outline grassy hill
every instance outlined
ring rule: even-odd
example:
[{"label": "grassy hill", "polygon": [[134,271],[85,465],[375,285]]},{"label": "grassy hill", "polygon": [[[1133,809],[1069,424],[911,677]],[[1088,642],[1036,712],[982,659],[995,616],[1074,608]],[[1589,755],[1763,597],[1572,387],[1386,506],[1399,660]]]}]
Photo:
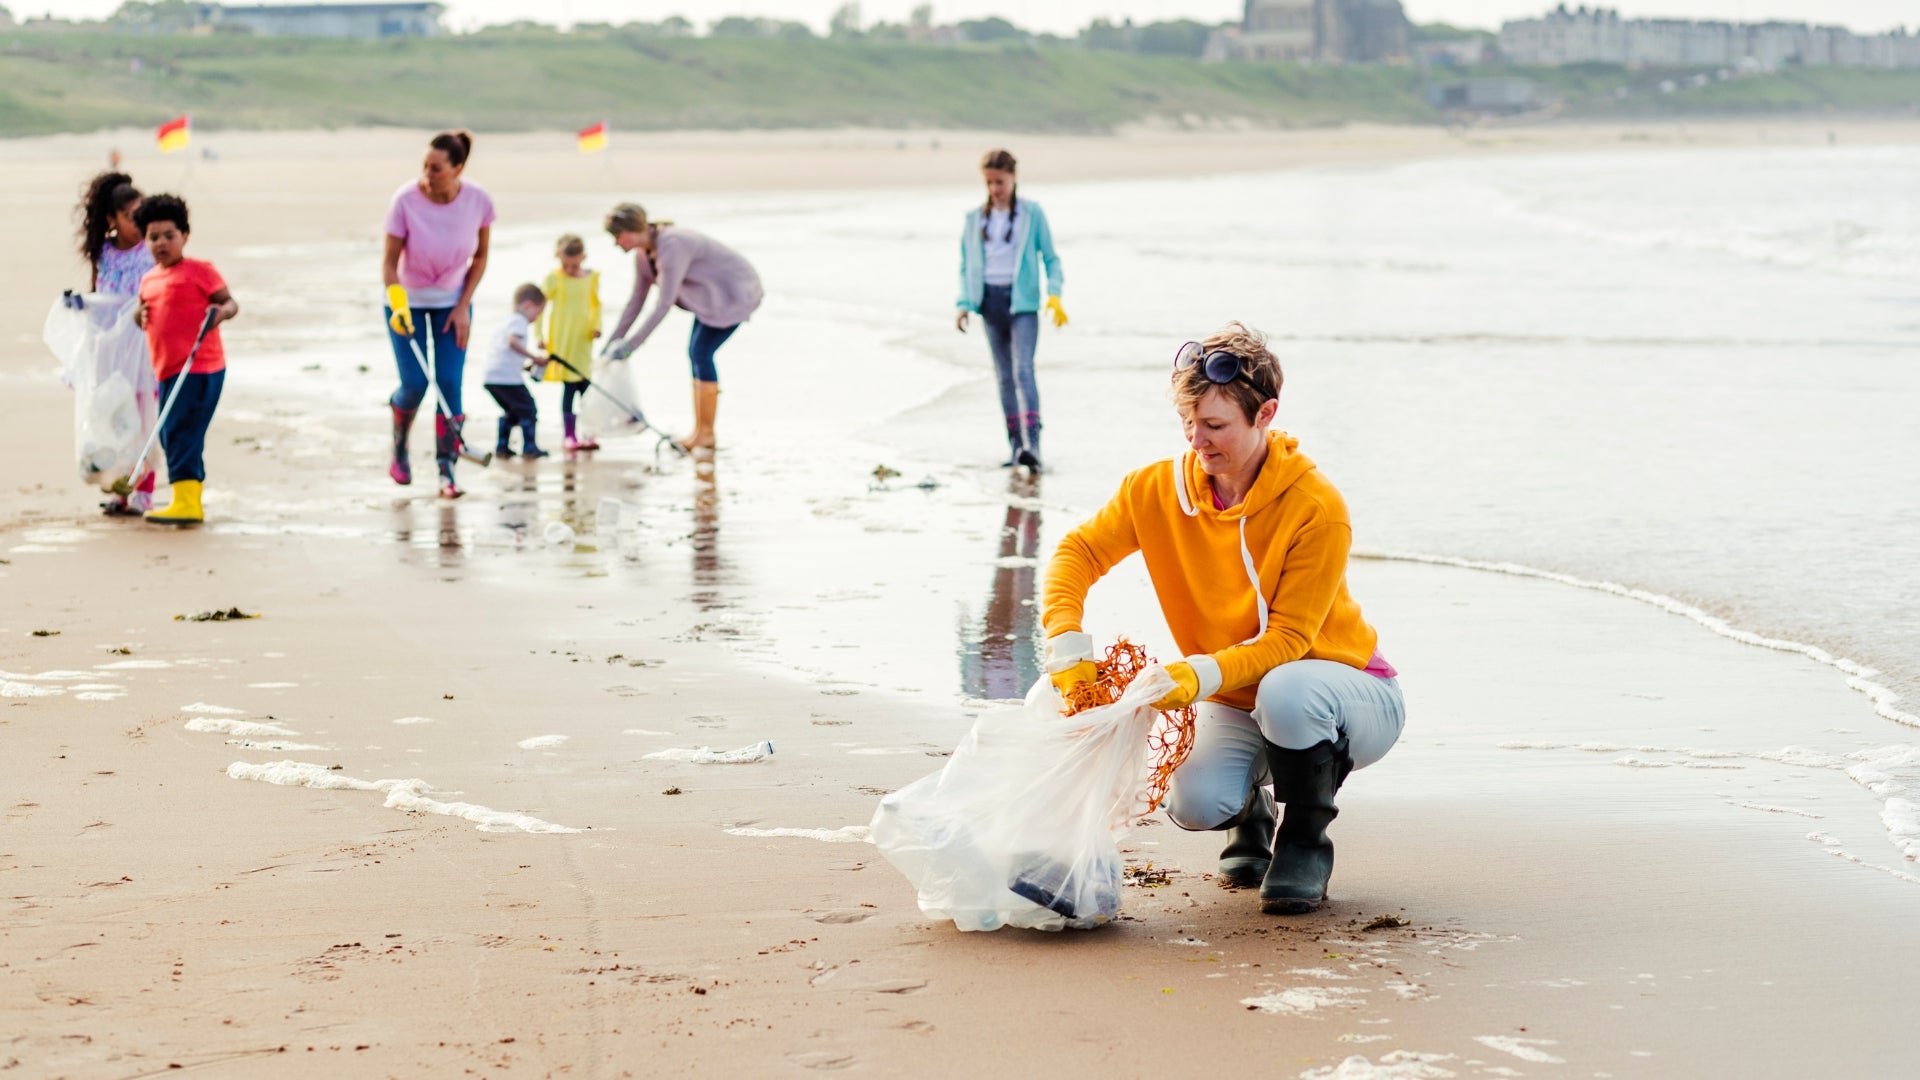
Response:
[{"label": "grassy hill", "polygon": [[[0,30],[0,137],[149,124],[188,110],[207,129],[461,124],[495,130],[561,129],[604,118],[624,130],[888,126],[1097,131],[1139,121],[1307,126],[1353,121],[1438,122],[1422,96],[1426,75],[1407,67],[1309,67],[1281,64],[1202,64],[1194,60],[1020,44],[942,48],[873,41],[647,37],[610,30],[576,36],[536,30],[426,40],[347,42],[243,36],[138,36],[95,30]],[[1920,73],[1806,71],[1658,92],[1648,76],[1612,68],[1530,72],[1578,114],[1777,110],[1911,111],[1920,99]]]}]

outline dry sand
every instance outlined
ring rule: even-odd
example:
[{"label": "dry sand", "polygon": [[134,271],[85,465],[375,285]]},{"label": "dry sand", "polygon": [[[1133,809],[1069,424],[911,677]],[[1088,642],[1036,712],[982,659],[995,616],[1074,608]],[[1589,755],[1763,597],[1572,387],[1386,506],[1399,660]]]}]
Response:
[{"label": "dry sand", "polygon": [[[1608,736],[1608,756],[1677,762],[1704,717],[1728,730],[1769,717],[1871,715],[1830,668],[1737,645],[1654,609],[1542,582],[1387,562],[1357,562],[1354,588],[1393,639],[1414,707],[1404,746],[1347,790],[1334,902],[1320,915],[1277,921],[1207,877],[1218,839],[1154,823],[1135,832],[1131,854],[1172,871],[1167,887],[1131,890],[1123,921],[1098,933],[962,935],[920,919],[905,883],[866,844],[728,834],[726,827],[837,829],[867,821],[877,796],[933,769],[979,706],[892,680],[815,679],[776,661],[782,605],[819,618],[822,648],[862,648],[912,596],[913,550],[954,529],[997,527],[1006,497],[990,492],[911,507],[853,493],[857,515],[822,515],[826,474],[861,461],[857,448],[795,455],[789,432],[735,423],[716,479],[651,473],[641,452],[506,476],[454,507],[376,487],[379,431],[315,460],[298,405],[235,379],[217,425],[216,526],[182,533],[98,520],[67,464],[69,401],[37,339],[46,303],[78,274],[65,250],[71,193],[110,140],[75,137],[12,145],[0,167],[0,218],[17,254],[0,273],[0,456],[12,465],[0,527],[0,671],[81,675],[7,681],[0,718],[0,1074],[30,1076],[445,1076],[747,1075],[833,1069],[882,1075],[1292,1075],[1393,1076],[1895,1076],[1910,1064],[1904,1003],[1920,965],[1912,866],[1850,867],[1804,839],[1815,810],[1714,795],[1720,773],[1624,768],[1597,782],[1579,743]],[[129,161],[149,190],[183,185],[202,206],[194,253],[216,260],[241,246],[363,239],[416,154],[414,132],[205,137],[220,162]],[[1067,179],[1469,153],[1757,139],[1751,124],[1704,129],[1333,132],[1017,140],[1032,177]],[[926,184],[968,169],[985,136],[850,134],[656,137],[608,158],[608,173],[636,191]],[[457,818],[390,811],[373,792],[282,789],[225,778],[230,761],[317,760],[357,779],[425,775],[487,805],[582,829],[557,835],[481,831]],[[515,477],[578,520],[611,492],[651,524],[624,553],[577,551],[537,570],[475,539],[508,504]],[[617,184],[564,181],[565,138],[485,138],[486,181],[513,220],[546,220]],[[276,753],[188,729],[184,705],[219,704],[325,750]],[[661,745],[736,745],[773,737],[779,752],[752,766],[696,766],[644,760]],[[316,311],[269,304],[246,309],[258,341],[317,323]],[[173,616],[235,603],[265,618],[197,624]],[[1791,787],[1808,770],[1753,759],[1745,767]],[[1842,138],[1911,141],[1912,127],[1847,128]],[[1825,141],[1827,128],[1769,125],[1768,138]],[[372,298],[352,295],[316,310],[370,318]],[[805,585],[846,580],[851,565],[867,589],[828,596]],[[1362,929],[1386,913],[1406,928]]]}]

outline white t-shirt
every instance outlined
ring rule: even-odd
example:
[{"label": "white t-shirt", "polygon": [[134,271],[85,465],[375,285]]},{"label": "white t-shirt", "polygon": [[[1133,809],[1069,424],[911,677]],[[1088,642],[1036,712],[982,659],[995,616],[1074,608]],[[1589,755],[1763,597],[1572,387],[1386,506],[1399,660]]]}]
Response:
[{"label": "white t-shirt", "polygon": [[1016,254],[1011,225],[1011,216],[1007,210],[995,208],[988,213],[986,220],[986,237],[984,241],[984,284],[1009,287],[1014,282],[1016,267]]},{"label": "white t-shirt", "polygon": [[524,385],[526,358],[512,349],[509,342],[517,340],[525,347],[530,331],[530,323],[524,315],[515,310],[506,320],[490,341],[483,360],[482,385]]}]

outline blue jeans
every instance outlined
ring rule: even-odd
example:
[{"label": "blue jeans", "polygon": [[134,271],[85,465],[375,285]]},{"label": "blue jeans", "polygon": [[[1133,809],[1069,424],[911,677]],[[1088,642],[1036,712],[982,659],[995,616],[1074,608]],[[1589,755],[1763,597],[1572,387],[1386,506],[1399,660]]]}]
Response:
[{"label": "blue jeans", "polygon": [[206,435],[222,392],[225,369],[215,372],[178,375],[160,383],[159,393],[162,404],[167,401],[178,381],[184,377],[185,382],[160,428],[160,437],[167,464],[169,484],[184,480],[205,481],[203,456]]},{"label": "blue jeans", "polygon": [[[452,308],[413,309],[414,333],[411,340],[420,346],[420,356],[416,357],[408,338],[395,333],[389,323],[388,334],[397,364],[400,385],[390,398],[391,405],[402,410],[417,410],[427,395],[427,375],[423,362],[431,335],[436,380],[448,411],[455,416],[463,415],[461,388],[466,350],[456,344],[455,335],[448,318]],[[385,315],[391,320],[392,310],[388,308]]]},{"label": "blue jeans", "polygon": [[1265,746],[1269,742],[1289,750],[1304,750],[1346,734],[1355,771],[1382,759],[1398,739],[1405,722],[1405,704],[1396,679],[1382,679],[1346,664],[1321,660],[1299,660],[1274,668],[1260,682],[1254,710],[1250,713],[1215,703],[1202,703],[1198,708],[1195,744],[1191,754],[1172,777],[1167,805],[1169,818],[1185,830],[1211,830],[1240,814],[1253,785],[1269,783]]},{"label": "blue jeans", "polygon": [[731,337],[738,328],[738,324],[726,327],[713,327],[695,319],[689,344],[689,353],[694,381],[718,383],[715,354],[720,346]]},{"label": "blue jeans", "polygon": [[1032,439],[1027,435],[1039,428],[1039,397],[1034,367],[1039,322],[1037,312],[1011,313],[1011,286],[986,285],[980,310],[994,362],[1000,397],[1011,443],[1016,449]]}]

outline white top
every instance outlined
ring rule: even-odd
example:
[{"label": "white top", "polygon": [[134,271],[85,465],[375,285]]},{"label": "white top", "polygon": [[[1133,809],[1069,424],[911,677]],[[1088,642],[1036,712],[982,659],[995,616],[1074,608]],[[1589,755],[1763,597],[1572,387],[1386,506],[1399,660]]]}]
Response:
[{"label": "white top", "polygon": [[524,347],[531,329],[527,318],[516,309],[506,320],[490,341],[483,359],[482,385],[524,385],[526,358],[512,349],[509,343],[518,340]]},{"label": "white top", "polygon": [[987,215],[985,224],[987,233],[984,243],[984,284],[996,286],[1011,286],[1014,282],[1016,267],[1016,251],[1012,237],[1011,216],[1006,209],[994,208]]}]

